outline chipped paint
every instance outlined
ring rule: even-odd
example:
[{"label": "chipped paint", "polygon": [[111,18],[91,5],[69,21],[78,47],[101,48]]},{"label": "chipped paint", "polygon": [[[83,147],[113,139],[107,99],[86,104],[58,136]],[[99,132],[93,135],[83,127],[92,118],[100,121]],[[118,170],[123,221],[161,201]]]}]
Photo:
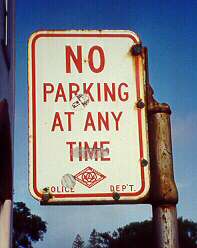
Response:
[{"label": "chipped paint", "polygon": [[105,147],[107,148],[87,148],[83,147],[81,148],[77,146],[73,150],[73,157],[78,158],[82,157],[80,158],[82,159],[87,157],[91,160],[95,159],[96,161],[99,158],[108,156],[109,154],[109,148]]},{"label": "chipped paint", "polygon": [[74,176],[71,174],[66,174],[62,177],[61,182],[62,186],[63,186],[69,189],[73,189],[74,188],[76,184],[76,180]]}]

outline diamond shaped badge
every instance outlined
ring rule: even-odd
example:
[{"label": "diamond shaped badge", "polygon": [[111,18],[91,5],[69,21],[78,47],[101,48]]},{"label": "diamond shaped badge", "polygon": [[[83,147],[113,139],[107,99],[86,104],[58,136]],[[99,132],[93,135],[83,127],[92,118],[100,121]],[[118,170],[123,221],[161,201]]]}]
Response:
[{"label": "diamond shaped badge", "polygon": [[107,177],[105,176],[99,172],[94,169],[90,167],[88,167],[86,168],[78,173],[78,174],[75,175],[75,179],[82,184],[89,188],[93,187],[95,185]]}]

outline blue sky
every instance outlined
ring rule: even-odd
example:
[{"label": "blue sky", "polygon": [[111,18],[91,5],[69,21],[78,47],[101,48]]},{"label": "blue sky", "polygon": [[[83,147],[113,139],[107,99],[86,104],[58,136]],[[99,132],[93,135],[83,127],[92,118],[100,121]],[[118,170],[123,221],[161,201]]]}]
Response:
[{"label": "blue sky", "polygon": [[161,102],[166,102],[170,104],[172,109],[172,127],[175,176],[179,192],[178,215],[197,221],[196,208],[197,210],[196,184],[197,168],[196,164],[197,116],[197,104],[196,100],[197,84],[197,38],[196,31],[197,17],[196,13],[197,1],[193,0],[187,1],[144,1],[123,1],[115,0],[101,1],[87,0],[65,1],[39,0],[29,1],[17,0],[16,11],[16,106],[15,129],[15,201],[25,201],[32,212],[39,215],[48,222],[48,231],[43,241],[36,244],[37,248],[46,247],[50,248],[57,247],[58,241],[58,248],[71,247],[72,241],[78,232],[86,240],[94,227],[99,231],[113,230],[117,227],[127,224],[132,221],[142,220],[151,218],[151,207],[147,205],[121,206],[59,206],[41,207],[30,195],[28,191],[28,135],[27,112],[28,107],[27,92],[27,46],[28,38],[32,32],[42,29],[127,29],[137,32],[140,36],[144,45],[149,48],[149,70],[151,83],[155,91],[156,98]]}]

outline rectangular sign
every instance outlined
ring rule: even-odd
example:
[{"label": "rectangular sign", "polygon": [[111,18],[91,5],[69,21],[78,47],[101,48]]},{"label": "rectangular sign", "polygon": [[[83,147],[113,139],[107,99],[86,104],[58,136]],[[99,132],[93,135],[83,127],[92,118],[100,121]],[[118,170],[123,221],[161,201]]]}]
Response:
[{"label": "rectangular sign", "polygon": [[28,50],[29,86],[29,183],[31,195],[40,201],[42,200],[48,203],[62,203],[66,204],[79,203],[117,203],[126,202],[130,203],[142,200],[148,193],[150,184],[145,93],[144,71],[143,58],[138,52],[140,45],[139,37],[135,33],[128,31],[40,31],[35,33],[30,37]]}]

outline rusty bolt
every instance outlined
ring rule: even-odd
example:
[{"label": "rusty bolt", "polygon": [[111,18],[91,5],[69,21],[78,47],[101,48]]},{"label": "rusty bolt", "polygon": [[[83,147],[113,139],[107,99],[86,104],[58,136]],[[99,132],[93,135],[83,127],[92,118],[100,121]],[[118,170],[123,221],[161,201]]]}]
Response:
[{"label": "rusty bolt", "polygon": [[44,189],[43,187],[43,192],[48,193],[49,191],[49,187],[45,187]]},{"label": "rusty bolt", "polygon": [[44,193],[42,196],[42,201],[44,202],[48,202],[48,201],[51,197],[49,193]]},{"label": "rusty bolt", "polygon": [[113,194],[113,199],[117,201],[121,198],[120,197],[119,193],[115,192]]},{"label": "rusty bolt", "polygon": [[136,107],[141,109],[145,107],[145,103],[141,100],[143,99],[139,99],[136,104]]},{"label": "rusty bolt", "polygon": [[148,165],[148,161],[146,159],[142,159],[141,162],[142,167],[143,166],[147,166]]},{"label": "rusty bolt", "polygon": [[49,199],[52,198],[51,193],[50,195],[49,187],[45,187],[44,189],[43,187],[42,194],[42,201],[44,202],[48,202]]},{"label": "rusty bolt", "polygon": [[142,44],[141,43],[139,44],[133,45],[131,51],[133,56],[136,56],[141,55],[142,51]]}]

